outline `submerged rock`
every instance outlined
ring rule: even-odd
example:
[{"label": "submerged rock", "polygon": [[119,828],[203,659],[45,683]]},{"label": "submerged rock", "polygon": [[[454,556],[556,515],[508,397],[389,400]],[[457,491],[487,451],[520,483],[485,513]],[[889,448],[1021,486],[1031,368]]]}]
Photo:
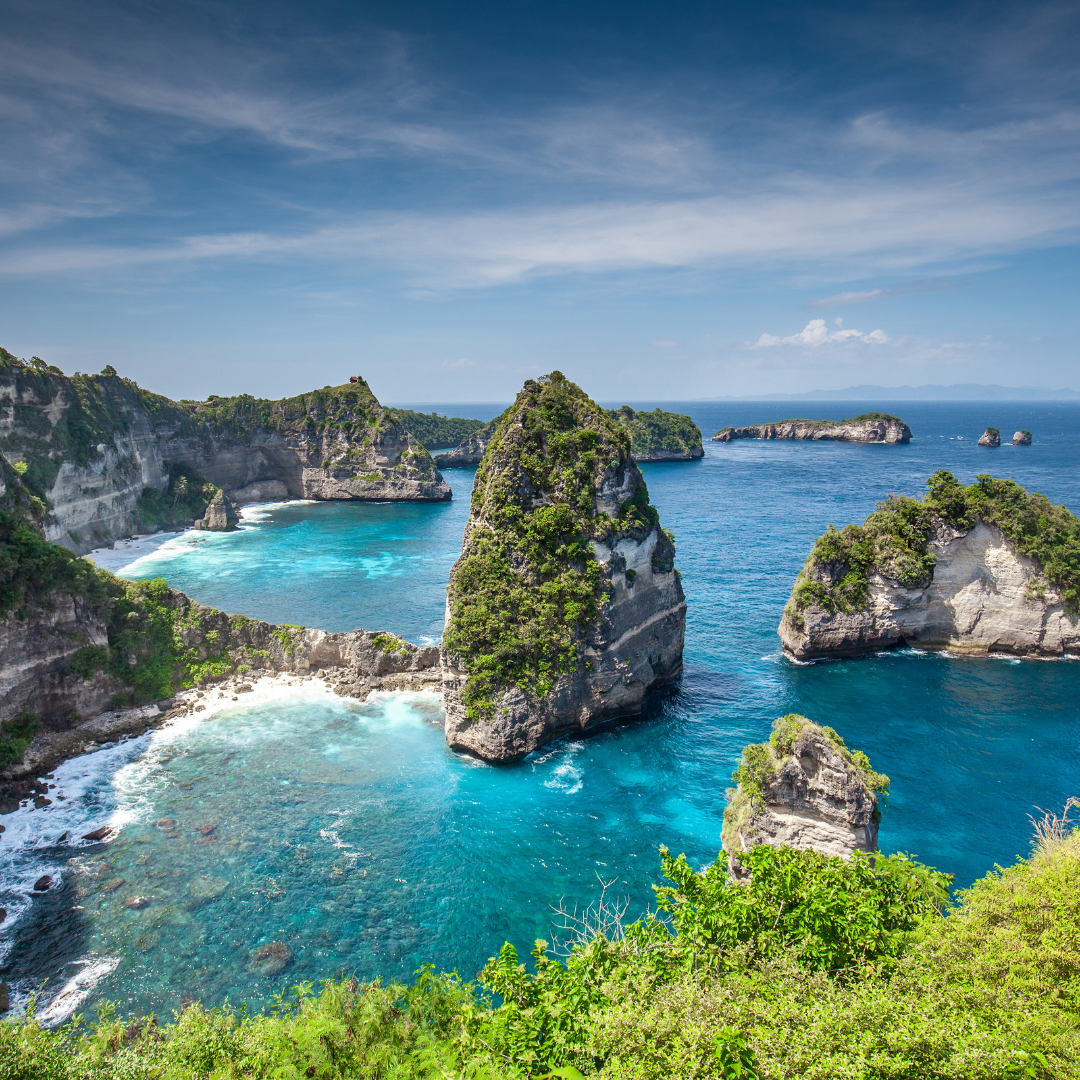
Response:
[{"label": "submerged rock", "polygon": [[1001,442],[999,429],[995,427],[988,427],[984,433],[978,440],[978,445],[989,447],[999,447]]},{"label": "submerged rock", "polygon": [[850,751],[833,728],[818,726],[802,716],[791,714],[775,721],[769,743],[746,746],[735,774],[736,788],[728,792],[729,801],[724,813],[722,839],[733,875],[743,875],[737,856],[760,844],[813,851],[847,858],[855,851],[873,852],[877,848],[878,822],[877,795],[888,788],[888,778],[873,771],[865,754]]},{"label": "submerged rock", "polygon": [[1012,440],[1012,445],[1032,445],[1032,435],[1030,431],[1025,429],[1015,431]]},{"label": "submerged rock", "polygon": [[903,645],[968,654],[1006,653],[1031,656],[1057,656],[1080,651],[1080,521],[1066,509],[1009,481],[980,476],[977,483],[965,488],[943,470],[928,481],[929,492],[922,501],[895,496],[880,504],[863,525],[832,529],[816,542],[795,584],[777,632],[786,650],[798,659],[859,655]]},{"label": "submerged rock", "polygon": [[647,689],[681,672],[686,607],[674,560],[673,539],[661,529],[639,469],[632,460],[628,433],[558,371],[538,381],[528,380],[489,445],[477,476],[462,554],[451,571],[442,657],[446,739],[450,745],[495,762],[521,757],[562,732],[586,729],[611,716],[639,712]]},{"label": "submerged rock", "polygon": [[35,881],[33,887],[34,891],[43,892],[48,890],[52,882],[52,879],[50,875],[44,875]]},{"label": "submerged rock", "polygon": [[898,417],[888,414],[874,412],[839,421],[787,420],[771,423],[721,429],[712,437],[712,441],[727,442],[740,439],[772,439],[897,444],[909,443],[912,436],[910,427]]},{"label": "submerged rock", "polygon": [[218,491],[207,507],[203,518],[194,522],[194,528],[198,530],[217,531],[233,531],[237,529],[239,524],[239,517],[235,503],[222,491]]},{"label": "submerged rock", "polygon": [[281,942],[269,942],[259,946],[250,953],[250,966],[257,973],[264,976],[277,975],[286,969],[293,960],[293,955],[288,946]]}]

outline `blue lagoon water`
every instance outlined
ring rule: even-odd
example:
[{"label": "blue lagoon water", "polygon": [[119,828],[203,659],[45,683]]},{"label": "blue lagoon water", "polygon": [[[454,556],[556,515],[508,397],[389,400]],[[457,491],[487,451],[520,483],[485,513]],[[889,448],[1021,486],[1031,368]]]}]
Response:
[{"label": "blue lagoon water", "polygon": [[[1014,479],[1077,511],[1080,495],[1074,434],[1080,427],[1077,405],[895,405],[916,433],[912,445],[893,447],[766,442],[708,443],[704,460],[643,467],[664,524],[675,533],[688,604],[686,667],[681,683],[655,695],[645,716],[551,745],[515,766],[492,767],[455,755],[443,744],[439,699],[417,694],[381,695],[362,703],[334,697],[315,683],[298,683],[275,696],[211,702],[207,716],[85,756],[57,770],[54,805],[9,814],[0,844],[0,903],[8,908],[3,976],[23,991],[47,977],[68,1004],[110,998],[131,1009],[167,1011],[187,996],[261,1004],[284,985],[343,973],[404,979],[425,961],[472,976],[507,938],[523,949],[552,934],[553,906],[590,904],[606,880],[635,914],[649,905],[661,842],[704,866],[718,855],[725,788],[744,744],[765,738],[774,717],[794,710],[831,725],[893,779],[879,840],[884,850],[907,850],[965,883],[1029,850],[1029,815],[1080,793],[1080,662],[948,657],[903,651],[854,660],[797,665],[782,657],[775,629],[794,577],[824,526],[861,520],[888,492],[918,493],[935,468],[949,468],[966,483],[983,471]],[[238,534],[176,536],[148,552],[109,553],[129,578],[163,577],[202,602],[265,619],[336,629],[388,629],[420,642],[440,638],[448,570],[459,552],[473,470],[452,470],[453,503],[427,506],[292,503],[256,509]],[[693,415],[707,437],[720,426],[808,414],[808,405],[693,403],[674,407]],[[978,448],[976,438],[987,425],[1035,432],[1031,448]],[[70,847],[70,838],[108,820],[124,827],[110,844]],[[269,970],[255,950],[272,941],[290,950],[283,970]],[[64,883],[34,902],[28,899],[33,878],[48,871]],[[847,416],[852,406],[814,404],[809,415]]]}]

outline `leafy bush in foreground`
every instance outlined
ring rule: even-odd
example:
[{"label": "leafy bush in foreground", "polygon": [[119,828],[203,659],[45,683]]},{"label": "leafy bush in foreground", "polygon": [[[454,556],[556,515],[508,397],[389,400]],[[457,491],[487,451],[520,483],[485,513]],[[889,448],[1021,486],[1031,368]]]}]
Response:
[{"label": "leafy bush in foreground", "polygon": [[630,926],[582,935],[563,962],[549,956],[539,941],[530,973],[507,944],[480,975],[480,987],[424,969],[411,987],[342,982],[294,988],[294,1002],[255,1016],[192,1005],[170,1025],[119,1019],[108,1009],[96,1025],[49,1032],[30,1018],[0,1024],[0,1080],[270,1080],[274,1078],[520,1078],[593,1076],[610,1080],[665,1080],[676,1077],[761,1080],[1066,1080],[1080,1076],[1080,890],[1080,833],[1048,816],[1032,858],[988,875],[942,911],[943,876],[902,856],[852,860],[760,847],[746,857],[753,871],[749,885],[730,885],[716,866],[699,875],[680,857],[661,852],[670,885],[658,888],[659,911]]}]

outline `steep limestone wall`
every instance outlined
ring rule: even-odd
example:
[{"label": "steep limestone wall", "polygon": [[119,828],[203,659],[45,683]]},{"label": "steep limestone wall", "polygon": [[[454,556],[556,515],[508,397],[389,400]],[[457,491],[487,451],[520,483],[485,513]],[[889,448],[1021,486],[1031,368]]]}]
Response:
[{"label": "steep limestone wall", "polygon": [[909,426],[898,418],[884,414],[868,414],[860,417],[839,421],[787,420],[773,423],[721,429],[712,437],[712,441],[726,442],[741,439],[773,439],[896,444],[909,443],[912,436]]},{"label": "steep limestone wall", "polygon": [[686,605],[674,563],[674,545],[660,527],[639,471],[630,456],[628,435],[576,387],[557,372],[538,382],[529,381],[491,444],[478,474],[462,555],[451,572],[443,662],[443,690],[448,744],[496,762],[519,758],[563,732],[584,730],[609,717],[638,712],[649,688],[681,672]]},{"label": "steep limestone wall", "polygon": [[729,869],[737,877],[743,874],[737,856],[763,843],[847,858],[855,851],[876,851],[878,830],[877,793],[888,789],[888,778],[874,772],[864,754],[851,752],[833,729],[819,726],[801,716],[791,715],[776,720],[770,742],[747,747],[734,777],[738,786],[728,792],[729,802],[724,814],[723,843],[729,858]]},{"label": "steep limestone wall", "polygon": [[[23,362],[0,348],[0,449],[11,461],[25,466],[28,486],[49,502],[46,536],[80,555],[122,536],[162,526],[157,514],[151,523],[139,508],[144,492],[170,493],[162,504],[166,510],[178,508],[170,490],[170,463],[195,469],[228,493],[240,492],[243,503],[266,492],[273,498],[396,500],[447,500],[452,494],[428,453],[389,410],[384,410],[363,380],[275,402],[250,397],[212,398],[205,402],[175,402],[143,390],[108,367],[102,374],[69,376],[39,361]],[[202,502],[175,524],[190,524],[206,504]]]},{"label": "steep limestone wall", "polygon": [[1080,560],[1080,522],[1063,507],[1052,507],[1041,495],[1030,496],[1017,485],[987,477],[964,489],[948,474],[939,472],[931,481],[932,493],[923,503],[897,498],[881,505],[863,526],[831,531],[818,541],[796,583],[778,630],[785,649],[797,659],[860,655],[900,645],[974,655],[1005,653],[1023,656],[1055,656],[1080,652],[1080,631],[1075,576]]}]

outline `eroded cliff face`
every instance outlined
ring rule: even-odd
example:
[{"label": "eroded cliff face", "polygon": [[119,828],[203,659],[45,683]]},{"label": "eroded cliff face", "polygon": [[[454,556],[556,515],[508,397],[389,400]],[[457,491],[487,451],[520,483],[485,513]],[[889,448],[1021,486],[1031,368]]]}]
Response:
[{"label": "eroded cliff face", "polygon": [[911,431],[906,423],[895,417],[869,416],[834,422],[827,421],[789,420],[774,423],[726,428],[719,431],[712,437],[712,441],[726,442],[741,439],[775,439],[895,444],[908,443],[911,439]]},{"label": "eroded cliff face", "polygon": [[540,382],[527,382],[479,471],[461,557],[451,573],[442,664],[447,743],[493,762],[520,758],[563,732],[584,730],[607,718],[639,712],[648,689],[681,672],[686,603],[674,564],[674,547],[649,504],[644,482],[630,455],[628,437],[574,385],[555,372]]},{"label": "eroded cliff face", "polygon": [[968,531],[957,531],[942,525],[929,545],[936,564],[926,587],[907,588],[876,573],[871,575],[865,607],[849,612],[812,607],[797,614],[786,612],[778,631],[785,649],[798,659],[860,655],[900,645],[974,655],[1005,653],[1024,656],[1055,656],[1080,652],[1080,621],[1067,614],[1059,592],[1047,581],[1039,564],[1018,552],[998,527],[980,522]]},{"label": "eroded cliff face", "polygon": [[746,748],[724,816],[723,843],[729,858],[729,868],[736,878],[744,874],[737,856],[763,843],[847,858],[855,851],[871,852],[877,849],[878,820],[876,789],[887,788],[888,779],[872,771],[864,755],[851,753],[833,729],[822,728],[803,717],[791,716],[777,720],[769,743]]},{"label": "eroded cliff face", "polygon": [[439,468],[456,468],[473,466],[479,464],[498,426],[504,417],[504,413],[462,440],[458,446],[451,450],[435,455],[434,461]]},{"label": "eroded cliff face", "polygon": [[170,484],[169,463],[196,469],[242,504],[265,498],[397,500],[446,500],[452,493],[427,452],[377,399],[363,380],[274,402],[249,397],[213,398],[205,402],[174,402],[146,391],[107,368],[101,375],[67,375],[40,362],[26,363],[0,349],[0,450],[13,462],[26,467],[25,481],[49,504],[45,527],[48,538],[80,554],[149,527],[139,508],[145,491],[164,493]]}]

